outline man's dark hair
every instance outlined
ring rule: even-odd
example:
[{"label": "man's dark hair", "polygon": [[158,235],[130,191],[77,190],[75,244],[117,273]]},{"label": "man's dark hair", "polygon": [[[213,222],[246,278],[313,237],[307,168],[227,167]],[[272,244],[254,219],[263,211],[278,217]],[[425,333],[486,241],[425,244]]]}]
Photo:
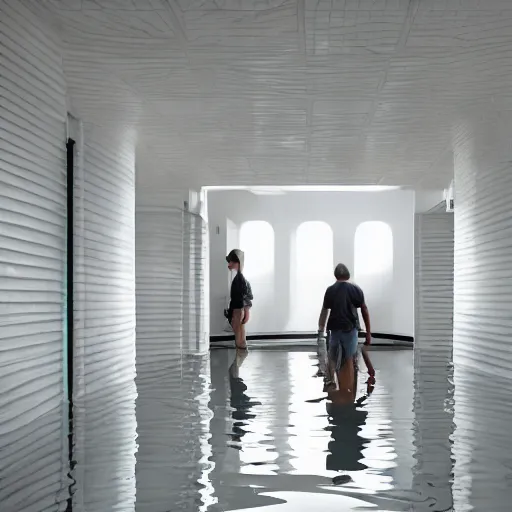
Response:
[{"label": "man's dark hair", "polygon": [[335,266],[334,275],[337,280],[349,280],[350,278],[350,273],[346,265],[339,263],[336,267]]}]

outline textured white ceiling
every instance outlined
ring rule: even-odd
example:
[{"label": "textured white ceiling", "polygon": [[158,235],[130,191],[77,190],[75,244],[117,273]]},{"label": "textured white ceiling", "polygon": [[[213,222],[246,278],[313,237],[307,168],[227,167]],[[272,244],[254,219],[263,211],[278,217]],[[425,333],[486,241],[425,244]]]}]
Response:
[{"label": "textured white ceiling", "polygon": [[66,44],[65,66],[73,108],[82,119],[98,123],[136,127],[141,160],[149,161],[162,177],[187,176],[188,181],[203,185],[242,184],[378,184],[435,188],[447,186],[453,174],[452,149],[460,132],[468,133],[483,117],[506,111],[512,104],[512,0],[45,0],[59,21]]}]

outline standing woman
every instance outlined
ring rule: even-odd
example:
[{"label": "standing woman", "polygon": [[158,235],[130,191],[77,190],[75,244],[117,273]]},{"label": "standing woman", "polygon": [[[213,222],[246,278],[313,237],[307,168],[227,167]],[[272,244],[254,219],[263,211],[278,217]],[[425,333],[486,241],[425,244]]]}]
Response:
[{"label": "standing woman", "polygon": [[247,345],[245,328],[245,324],[249,321],[253,297],[251,287],[249,283],[245,278],[243,274],[244,258],[244,253],[239,249],[233,249],[226,258],[229,271],[235,270],[237,272],[232,281],[231,287],[229,308],[226,313],[226,316],[233,329],[235,336],[235,341],[237,349],[246,349]]}]

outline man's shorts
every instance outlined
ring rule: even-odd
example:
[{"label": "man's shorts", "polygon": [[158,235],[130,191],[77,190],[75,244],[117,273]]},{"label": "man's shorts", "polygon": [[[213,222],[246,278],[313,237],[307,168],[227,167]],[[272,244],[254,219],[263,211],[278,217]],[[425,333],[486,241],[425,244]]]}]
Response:
[{"label": "man's shorts", "polygon": [[340,370],[345,360],[356,355],[358,346],[358,331],[356,327],[352,330],[347,332],[345,331],[330,331],[329,342],[329,360],[336,362],[336,371]]}]

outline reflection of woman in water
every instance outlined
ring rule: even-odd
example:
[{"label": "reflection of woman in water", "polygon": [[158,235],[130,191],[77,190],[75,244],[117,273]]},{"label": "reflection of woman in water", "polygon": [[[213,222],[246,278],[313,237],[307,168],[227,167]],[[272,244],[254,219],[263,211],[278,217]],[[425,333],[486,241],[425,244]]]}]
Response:
[{"label": "reflection of woman in water", "polygon": [[232,417],[234,421],[233,426],[233,431],[230,435],[232,441],[236,443],[240,443],[242,438],[246,432],[243,428],[247,423],[247,421],[256,417],[254,414],[250,414],[250,409],[255,405],[261,405],[261,402],[253,402],[250,397],[246,395],[247,387],[243,380],[239,376],[239,370],[248,354],[245,350],[236,350],[235,358],[229,369],[230,399],[230,405],[233,410]]}]

